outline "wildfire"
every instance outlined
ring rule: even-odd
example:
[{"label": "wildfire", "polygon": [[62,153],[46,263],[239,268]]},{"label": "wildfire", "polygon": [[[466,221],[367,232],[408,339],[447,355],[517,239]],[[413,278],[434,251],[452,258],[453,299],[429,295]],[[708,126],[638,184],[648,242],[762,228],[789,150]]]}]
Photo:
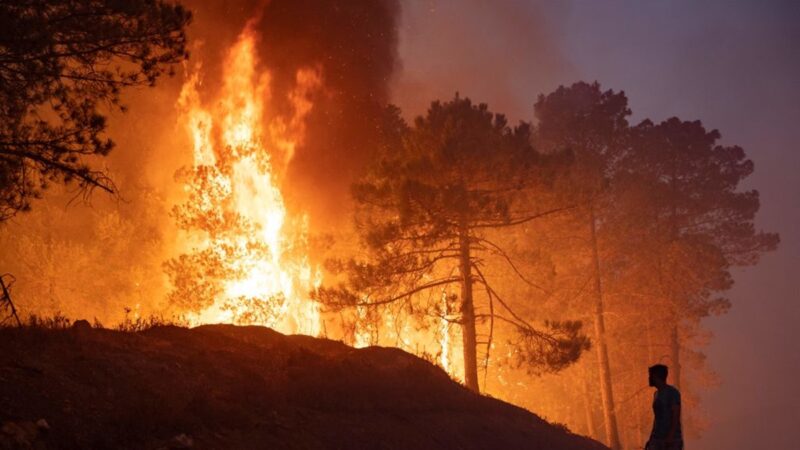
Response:
[{"label": "wildfire", "polygon": [[258,72],[255,34],[246,29],[228,53],[222,88],[217,100],[207,105],[200,100],[201,76],[196,72],[184,85],[179,102],[193,145],[193,165],[185,185],[189,200],[177,209],[178,220],[187,232],[187,245],[205,272],[218,281],[211,289],[213,302],[190,315],[194,323],[236,322],[266,325],[285,333],[320,334],[320,316],[318,306],[306,296],[320,281],[319,272],[312,269],[305,251],[308,222],[305,217],[289,218],[274,168],[275,159],[280,157],[284,167],[291,160],[296,146],[302,139],[305,117],[313,107],[309,96],[321,83],[316,71],[309,69],[297,72],[296,87],[287,97],[294,108],[294,115],[288,120],[281,117],[268,117],[267,102],[270,97],[268,71]]},{"label": "wildfire", "polygon": [[450,347],[450,329],[447,317],[449,314],[449,306],[447,300],[447,293],[446,289],[442,289],[441,299],[442,315],[439,321],[440,347],[440,366],[449,372],[450,370],[450,357],[449,353]]},{"label": "wildfire", "polygon": [[[172,301],[188,309],[192,323],[232,323],[265,325],[284,333],[319,335],[322,327],[319,305],[307,297],[321,282],[320,272],[311,267],[307,250],[308,221],[306,217],[289,217],[278,180],[304,138],[306,117],[314,106],[310,96],[321,87],[321,75],[312,68],[298,70],[293,90],[283,94],[294,111],[289,118],[269,113],[270,98],[278,93],[270,92],[270,74],[266,71],[259,71],[256,50],[257,39],[253,32],[247,28],[228,52],[220,93],[212,100],[205,99],[201,73],[198,69],[184,84],[178,103],[193,146],[193,166],[184,172],[186,200],[173,211],[186,238],[179,245],[183,254],[167,265],[176,288]],[[459,377],[461,362],[457,358],[458,347],[449,320],[454,316],[445,290],[440,300],[441,316],[426,326],[415,326],[400,317],[400,311],[380,311],[359,306],[355,311],[356,327],[353,339],[354,346],[390,345],[428,356],[455,377]]]}]

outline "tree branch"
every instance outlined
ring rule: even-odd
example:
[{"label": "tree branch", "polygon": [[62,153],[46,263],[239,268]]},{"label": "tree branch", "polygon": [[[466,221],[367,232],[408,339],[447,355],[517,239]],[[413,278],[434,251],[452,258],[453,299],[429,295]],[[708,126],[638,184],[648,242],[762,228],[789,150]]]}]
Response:
[{"label": "tree branch", "polygon": [[506,261],[512,268],[519,278],[530,286],[540,290],[546,294],[550,296],[551,292],[544,288],[532,282],[525,277],[517,267],[505,251],[500,247],[487,239],[478,237],[478,240],[487,244],[494,248],[496,252],[495,254],[498,254],[503,257]]},{"label": "tree branch", "polygon": [[388,304],[410,296],[421,291],[432,288],[452,283],[460,280],[459,276],[447,278],[428,283],[414,288],[399,295],[383,300],[371,302],[365,302],[357,303],[353,306],[376,306]]}]

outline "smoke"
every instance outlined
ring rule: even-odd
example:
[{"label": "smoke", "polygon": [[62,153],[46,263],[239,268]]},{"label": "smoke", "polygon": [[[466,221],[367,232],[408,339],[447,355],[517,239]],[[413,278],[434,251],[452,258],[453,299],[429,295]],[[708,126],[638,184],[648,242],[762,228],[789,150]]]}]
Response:
[{"label": "smoke", "polygon": [[49,315],[61,312],[72,318],[96,318],[107,323],[119,322],[128,308],[135,314],[145,315],[170,310],[164,299],[169,286],[161,264],[174,255],[173,243],[180,237],[169,209],[183,197],[182,185],[175,180],[176,170],[192,164],[192,145],[175,103],[188,74],[201,70],[203,81],[200,91],[203,101],[213,102],[219,92],[227,52],[247,25],[258,33],[259,69],[271,72],[270,112],[289,117],[293,114],[289,95],[295,86],[297,69],[315,69],[322,77],[322,87],[313,93],[311,114],[306,117],[305,138],[287,167],[280,166],[283,195],[295,213],[310,213],[312,233],[347,223],[348,188],[375,147],[377,116],[389,99],[389,83],[396,66],[398,3],[394,0],[354,0],[343,2],[300,0],[249,1],[187,0],[195,18],[189,29],[191,58],[173,78],[160,78],[156,87],[122,91],[127,112],[109,111],[109,136],[118,144],[111,154],[94,164],[109,171],[120,191],[118,199],[95,192],[89,206],[74,201],[69,188],[51,187],[42,200],[33,203],[33,212],[21,215],[0,227],[0,273],[11,272],[18,278],[12,294],[23,312]]},{"label": "smoke", "polygon": [[[288,90],[294,82],[296,71],[304,67],[318,67],[322,74],[324,90],[313,99],[314,106],[307,120],[307,131],[304,143],[298,150],[289,167],[285,192],[289,203],[311,212],[312,225],[319,229],[323,220],[327,223],[338,223],[347,200],[350,186],[377,145],[377,121],[388,100],[389,83],[396,65],[396,57],[398,4],[393,0],[361,0],[342,2],[307,0],[280,0],[271,2],[265,9],[259,27],[261,31],[263,58],[273,73],[273,89],[277,92]],[[279,103],[278,110],[285,110],[289,105]],[[286,99],[276,95],[277,100]]]},{"label": "smoke", "polygon": [[[397,0],[349,0],[344,3],[320,0],[186,0],[195,17],[189,31],[191,56],[183,68],[193,73],[199,67],[204,77],[200,94],[211,102],[218,95],[227,52],[248,23],[257,33],[260,66],[271,73],[269,110],[289,117],[292,113],[288,94],[295,85],[297,69],[311,68],[319,71],[323,86],[312,93],[313,108],[306,118],[305,137],[280,177],[283,195],[293,213],[309,213],[311,232],[330,231],[349,223],[349,189],[378,145],[378,122],[381,111],[388,102],[397,102],[409,115],[422,113],[432,99],[449,98],[458,90],[516,118],[524,118],[537,93],[546,91],[563,79],[569,67],[551,38],[552,29],[564,15],[563,9],[508,4],[500,6],[476,0],[407,2],[402,11]],[[72,197],[55,189],[33,207],[41,227],[33,227],[34,216],[22,216],[2,233],[11,241],[24,234],[36,242],[0,256],[0,264],[17,275],[19,297],[34,311],[43,305],[76,316],[107,318],[119,315],[126,306],[160,311],[167,284],[161,265],[170,255],[177,232],[168,211],[183,191],[173,177],[177,169],[191,164],[191,144],[175,104],[185,78],[179,70],[175,77],[161,79],[156,87],[123,92],[128,112],[109,115],[109,134],[118,145],[97,167],[107,167],[122,193],[118,200],[96,193],[91,208],[63,206]],[[136,230],[142,236],[122,235],[112,258],[136,269],[137,279],[130,277],[131,270],[109,271],[106,261],[80,258],[60,263],[65,273],[82,272],[91,280],[110,280],[101,288],[60,286],[61,273],[38,274],[30,269],[38,264],[33,254],[38,244],[80,253],[91,247],[101,254],[108,246],[101,243],[111,228]],[[43,295],[33,281],[49,278],[55,295]],[[50,236],[50,229],[77,231]],[[526,96],[516,95],[519,85],[525,85]],[[81,293],[66,309],[64,299],[74,297]],[[515,60],[513,71],[504,61]]]},{"label": "smoke", "polygon": [[488,103],[490,110],[506,114],[512,120],[533,120],[533,104],[539,94],[550,92],[562,84],[569,84],[579,78],[577,71],[567,56],[571,39],[567,32],[572,10],[571,2],[550,2],[534,0],[523,2],[511,0],[426,0],[403,3],[402,25],[399,41],[399,56],[403,63],[395,78],[392,101],[400,106],[407,116],[423,114],[434,99],[451,99],[457,91],[475,101]]},{"label": "smoke", "polygon": [[397,66],[397,32],[400,9],[397,0],[354,0],[343,2],[316,0],[285,0],[233,2],[214,0],[189,2],[196,18],[189,35],[195,40],[194,59],[202,63],[205,86],[218,86],[224,54],[248,23],[259,35],[259,57],[262,68],[270,71],[271,111],[290,118],[292,106],[287,95],[295,87],[297,70],[312,68],[319,71],[323,87],[311,96],[313,107],[306,119],[305,135],[282,177],[284,195],[291,210],[310,214],[312,230],[318,231],[329,226],[341,225],[345,219],[350,187],[377,145],[377,121],[389,98],[391,80]]}]

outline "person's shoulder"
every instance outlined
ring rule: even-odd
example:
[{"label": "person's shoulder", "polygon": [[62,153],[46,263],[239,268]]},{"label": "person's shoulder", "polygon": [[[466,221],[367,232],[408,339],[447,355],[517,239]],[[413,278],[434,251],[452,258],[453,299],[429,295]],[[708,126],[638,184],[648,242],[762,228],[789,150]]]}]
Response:
[{"label": "person's shoulder", "polygon": [[680,401],[681,395],[679,390],[675,387],[671,385],[667,385],[667,392],[669,396],[677,400],[678,404]]}]

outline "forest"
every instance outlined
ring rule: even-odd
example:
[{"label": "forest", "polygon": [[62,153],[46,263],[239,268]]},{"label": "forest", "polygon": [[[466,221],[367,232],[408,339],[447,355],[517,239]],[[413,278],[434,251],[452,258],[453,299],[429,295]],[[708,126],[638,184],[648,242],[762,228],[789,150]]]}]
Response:
[{"label": "forest", "polygon": [[[430,101],[426,111],[405,111],[391,102],[389,77],[395,68],[396,2],[351,2],[345,7],[322,6],[325,18],[304,20],[305,2],[272,1],[255,20],[218,2],[188,2],[186,7],[161,0],[28,0],[0,5],[0,274],[22,322],[87,319],[97,327],[137,327],[144,323],[262,325],[284,333],[324,337],[358,347],[396,347],[432,362],[468,389],[515,404],[615,449],[634,448],[647,440],[652,416],[646,368],[659,362],[670,366],[670,382],[681,390],[688,413],[683,416],[684,433],[698,435],[709,425],[698,395],[718,382],[703,353],[711,337],[704,320],[728,312],[733,269],[755,265],[780,242],[777,234],[756,228],[760,193],[746,181],[756,168],[743,147],[722,144],[722,133],[693,118],[636,119],[625,91],[606,88],[598,82],[563,80],[562,86],[531,99],[532,118],[515,122],[466,91]],[[210,26],[215,12],[224,11],[229,21],[217,30]],[[203,46],[192,44],[213,35],[220,38]],[[4,327],[16,325],[6,307]]]}]

